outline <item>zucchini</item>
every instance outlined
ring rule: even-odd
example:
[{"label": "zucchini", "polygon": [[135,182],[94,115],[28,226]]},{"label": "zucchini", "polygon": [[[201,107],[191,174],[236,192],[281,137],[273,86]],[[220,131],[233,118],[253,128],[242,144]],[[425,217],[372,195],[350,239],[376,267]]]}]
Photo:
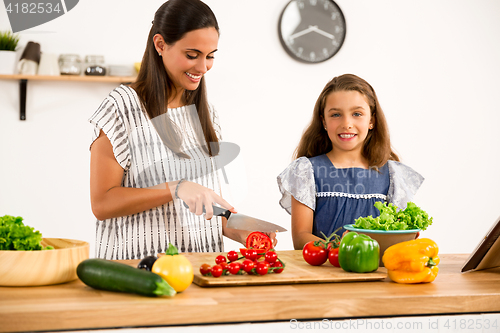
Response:
[{"label": "zucchini", "polygon": [[176,292],[160,275],[133,267],[125,264],[108,260],[96,258],[83,260],[77,267],[77,274],[81,281],[92,288],[103,290],[132,293],[148,296],[174,296]]}]

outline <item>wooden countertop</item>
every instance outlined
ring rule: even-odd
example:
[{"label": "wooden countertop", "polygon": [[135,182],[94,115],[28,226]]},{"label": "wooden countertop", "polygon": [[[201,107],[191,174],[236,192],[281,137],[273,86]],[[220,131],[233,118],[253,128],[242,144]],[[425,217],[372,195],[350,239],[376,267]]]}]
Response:
[{"label": "wooden countertop", "polygon": [[[23,331],[85,329],[127,327],[164,326],[186,324],[229,323],[245,322],[334,319],[391,316],[500,312],[500,268],[461,274],[460,270],[468,255],[443,254],[441,258],[439,275],[433,283],[413,285],[396,284],[387,279],[381,281],[257,286],[223,287],[203,288],[193,284],[185,291],[171,298],[152,298],[135,295],[94,290],[77,280],[66,284],[40,287],[0,287],[0,332]],[[138,260],[127,262],[135,266]]]}]

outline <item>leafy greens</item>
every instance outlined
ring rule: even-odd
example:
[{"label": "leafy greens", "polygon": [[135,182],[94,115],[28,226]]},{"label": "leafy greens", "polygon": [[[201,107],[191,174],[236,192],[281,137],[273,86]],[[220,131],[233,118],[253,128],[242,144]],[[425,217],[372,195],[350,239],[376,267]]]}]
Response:
[{"label": "leafy greens", "polygon": [[355,220],[354,228],[357,228],[375,230],[402,230],[415,229],[426,230],[428,226],[432,224],[432,217],[429,218],[428,214],[412,202],[408,202],[406,209],[400,210],[392,203],[387,204],[386,202],[377,202],[373,205],[380,211],[380,216],[373,218],[371,215],[367,217],[361,217]]},{"label": "leafy greens", "polygon": [[24,225],[22,217],[17,217],[6,215],[0,218],[0,250],[17,250],[26,251],[37,250],[54,249],[50,246],[44,248],[41,243],[42,239],[42,235],[39,231],[35,231],[34,228]]}]

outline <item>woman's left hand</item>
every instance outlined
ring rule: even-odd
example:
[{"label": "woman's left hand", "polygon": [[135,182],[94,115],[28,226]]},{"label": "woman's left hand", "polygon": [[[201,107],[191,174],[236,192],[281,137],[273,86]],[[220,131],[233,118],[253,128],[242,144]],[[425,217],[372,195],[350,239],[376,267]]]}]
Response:
[{"label": "woman's left hand", "polygon": [[277,242],[276,233],[274,232],[262,232],[265,234],[270,237],[271,240],[273,245],[273,249],[277,244]]}]

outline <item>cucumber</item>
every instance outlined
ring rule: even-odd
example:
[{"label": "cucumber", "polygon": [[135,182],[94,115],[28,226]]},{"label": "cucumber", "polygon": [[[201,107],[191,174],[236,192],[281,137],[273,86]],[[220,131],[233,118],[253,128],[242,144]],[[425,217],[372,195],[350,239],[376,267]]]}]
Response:
[{"label": "cucumber", "polygon": [[93,258],[82,261],[77,267],[77,274],[81,281],[92,288],[103,290],[132,293],[148,296],[174,296],[176,292],[162,277],[149,271],[143,270],[121,263],[103,259]]}]

